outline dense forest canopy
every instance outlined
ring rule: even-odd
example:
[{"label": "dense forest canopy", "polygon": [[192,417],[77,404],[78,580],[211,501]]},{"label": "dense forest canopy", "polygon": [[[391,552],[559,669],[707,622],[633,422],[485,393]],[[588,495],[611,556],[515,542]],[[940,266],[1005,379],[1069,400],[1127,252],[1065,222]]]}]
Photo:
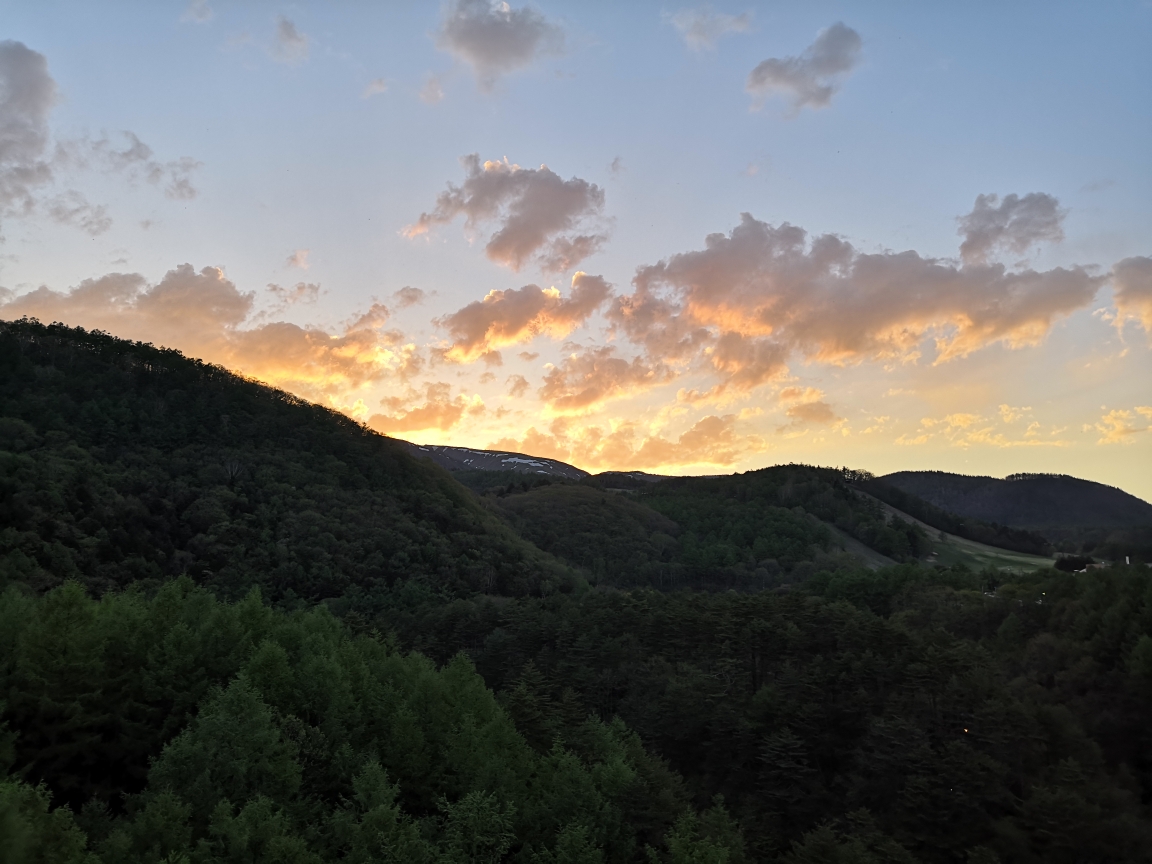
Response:
[{"label": "dense forest canopy", "polygon": [[[11,864],[198,864],[210,862],[522,862],[528,864],[815,862],[1150,862],[1152,847],[1152,568],[1125,565],[1085,572],[986,570],[929,565],[937,523],[960,518],[906,499],[902,509],[934,530],[891,516],[859,474],[788,465],[731,477],[636,482],[445,472],[342,416],[173,352],[27,321],[0,324],[0,857]],[[853,544],[895,564],[872,570],[846,549]],[[971,520],[950,526],[992,531]]]}]

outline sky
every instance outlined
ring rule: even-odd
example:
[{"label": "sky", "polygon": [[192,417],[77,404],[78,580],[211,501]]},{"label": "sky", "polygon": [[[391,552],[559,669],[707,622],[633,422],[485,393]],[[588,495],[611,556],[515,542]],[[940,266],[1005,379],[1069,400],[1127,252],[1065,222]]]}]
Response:
[{"label": "sky", "polygon": [[942,470],[985,475],[1048,472],[1086,477],[1152,500],[1152,32],[1152,3],[661,3],[323,2],[1,2],[0,18],[0,318],[39,317],[175,348],[345,412],[374,429],[409,441],[512,450],[561,459],[586,469],[710,475],[797,461],[874,471]]}]

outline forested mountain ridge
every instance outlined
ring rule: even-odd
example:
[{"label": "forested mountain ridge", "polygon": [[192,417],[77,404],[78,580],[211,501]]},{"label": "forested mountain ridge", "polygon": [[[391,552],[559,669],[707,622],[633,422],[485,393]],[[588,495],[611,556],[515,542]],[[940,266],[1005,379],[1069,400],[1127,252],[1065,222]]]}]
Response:
[{"label": "forested mountain ridge", "polygon": [[[388,862],[558,864],[815,864],[1015,864],[1152,861],[1152,570],[1141,565],[1070,574],[925,566],[918,558],[925,531],[891,519],[841,471],[790,465],[726,478],[637,479],[630,493],[621,478],[569,480],[523,474],[456,474],[475,491],[345,418],[177,354],[62,327],[16,322],[0,326],[0,807],[0,859],[6,864],[308,864]],[[891,546],[907,563],[870,572],[836,549],[836,532]]]},{"label": "forested mountain ridge", "polygon": [[1035,474],[1014,475],[1003,479],[962,475],[933,471],[905,471],[882,476],[881,480],[957,515],[1023,528],[1035,529],[1120,528],[1152,525],[1152,505],[1114,487],[1065,475]]},{"label": "forested mountain ridge", "polygon": [[19,321],[0,325],[0,581],[16,579],[43,589],[73,577],[98,593],[142,581],[158,581],[183,573],[227,596],[241,596],[256,584],[271,598],[294,596],[309,600],[385,591],[398,580],[416,581],[428,590],[461,594],[483,591],[510,594],[539,591],[542,583],[569,590],[578,577],[519,538],[438,467],[410,457],[403,445],[362,427],[345,416],[174,352],[61,326]]}]

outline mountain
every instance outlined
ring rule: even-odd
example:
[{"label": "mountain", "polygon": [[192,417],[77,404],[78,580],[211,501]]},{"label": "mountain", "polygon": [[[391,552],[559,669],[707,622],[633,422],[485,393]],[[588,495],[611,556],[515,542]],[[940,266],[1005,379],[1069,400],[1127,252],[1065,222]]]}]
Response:
[{"label": "mountain", "polygon": [[943,509],[970,518],[1028,529],[1130,528],[1152,524],[1152,505],[1117,488],[1065,475],[1039,474],[1015,474],[1003,479],[928,471],[887,474],[879,479]]},{"label": "mountain", "polygon": [[43,591],[71,577],[98,594],[137,583],[154,585],[183,573],[224,596],[238,596],[258,585],[268,597],[316,600],[354,595],[370,608],[399,583],[456,596],[481,591],[512,596],[541,590],[543,582],[570,591],[579,577],[521,538],[440,467],[412,457],[406,446],[369,430],[341,414],[172,351],[59,325],[0,321],[0,538],[0,584],[17,581]]},{"label": "mountain", "polygon": [[[625,472],[573,479],[548,473],[445,469],[344,416],[174,352],[61,326],[0,322],[0,860],[7,864],[157,864],[165,862],[497,862],[609,864],[700,863],[1150,861],[1152,782],[1147,719],[1152,711],[1152,569],[1122,566],[1065,574],[1019,554],[997,559],[862,491],[860,473],[792,464],[723,477],[658,478]],[[952,516],[906,495],[904,505],[936,523]],[[871,557],[872,571],[844,547]]]},{"label": "mountain", "polygon": [[575,479],[591,476],[588,472],[560,461],[513,452],[484,450],[442,445],[419,445],[397,439],[410,453],[418,458],[427,458],[449,471],[510,471],[520,473],[537,474]]}]

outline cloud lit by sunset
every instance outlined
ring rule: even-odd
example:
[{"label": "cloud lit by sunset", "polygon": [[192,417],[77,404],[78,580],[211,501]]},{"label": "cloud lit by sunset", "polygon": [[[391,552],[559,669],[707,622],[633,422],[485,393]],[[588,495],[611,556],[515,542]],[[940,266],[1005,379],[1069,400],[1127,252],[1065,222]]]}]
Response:
[{"label": "cloud lit by sunset", "polygon": [[[1152,499],[1152,180],[1148,159],[1152,74],[1117,77],[1119,58],[1143,52],[1146,7],[1020,9],[704,6],[667,11],[657,4],[460,3],[348,8],[307,3],[281,8],[213,2],[88,10],[67,25],[35,4],[8,10],[0,47],[0,317],[64,322],[181,350],[345,412],[379,432],[423,443],[501,448],[564,460],[585,469],[721,474],[787,462],[996,475],[1023,472],[1075,473]],[[133,51],[97,51],[117,33],[131,33]],[[80,27],[93,37],[74,48]]]}]

